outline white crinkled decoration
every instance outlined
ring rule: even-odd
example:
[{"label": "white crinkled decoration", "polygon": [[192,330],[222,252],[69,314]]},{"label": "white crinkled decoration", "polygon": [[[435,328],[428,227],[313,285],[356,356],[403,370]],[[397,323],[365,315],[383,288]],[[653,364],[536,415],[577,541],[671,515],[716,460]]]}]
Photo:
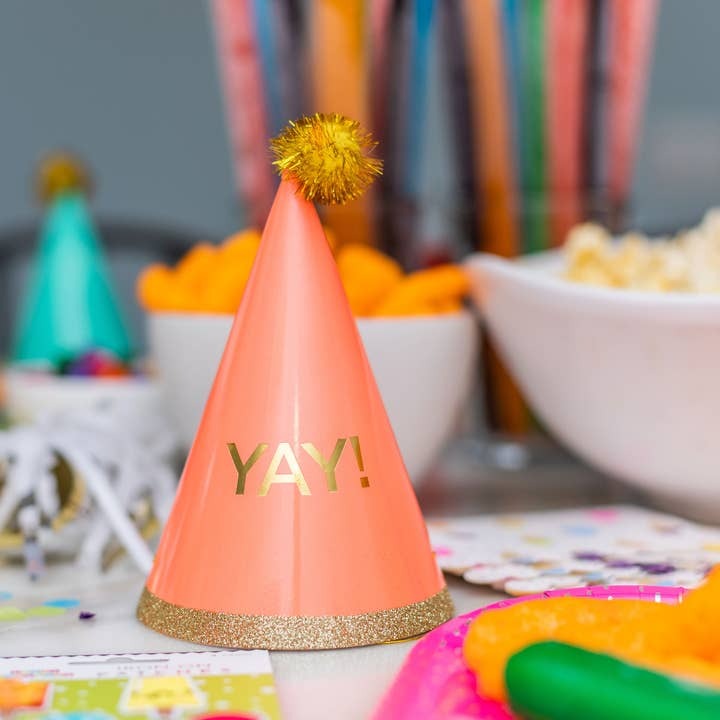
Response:
[{"label": "white crinkled decoration", "polygon": [[[38,537],[43,550],[74,554],[77,565],[99,570],[105,549],[114,537],[143,572],[149,572],[153,554],[131,518],[145,496],[150,497],[154,514],[164,524],[173,500],[177,478],[172,459],[178,446],[173,435],[161,417],[146,413],[139,413],[131,403],[114,402],[88,409],[50,413],[31,425],[18,426],[0,433],[0,535],[12,522],[17,523],[18,512],[24,507],[34,506],[41,520]],[[52,528],[52,523],[62,511],[55,478],[52,472],[58,454],[70,465],[86,486],[86,493],[72,520],[57,531]]]}]

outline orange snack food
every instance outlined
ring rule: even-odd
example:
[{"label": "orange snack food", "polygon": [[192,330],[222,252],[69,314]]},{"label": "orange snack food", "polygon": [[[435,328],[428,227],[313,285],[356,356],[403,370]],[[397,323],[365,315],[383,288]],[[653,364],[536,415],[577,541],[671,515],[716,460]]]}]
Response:
[{"label": "orange snack food", "polygon": [[[174,268],[152,264],[139,275],[137,286],[138,301],[147,311],[183,311],[231,314],[236,311],[242,298],[262,237],[258,231],[250,229],[232,235],[220,246],[201,243],[190,249]],[[469,280],[462,268],[452,265],[445,265],[406,275],[396,261],[372,247],[358,243],[340,246],[336,256],[340,277],[355,316],[397,316],[430,315],[458,312],[469,289]],[[335,250],[337,243],[332,233],[326,229],[325,234],[331,249]]]},{"label": "orange snack food", "polygon": [[200,309],[206,312],[229,313],[234,313],[241,301],[254,261],[260,242],[260,234],[252,230],[248,230],[236,234],[227,239],[220,248],[215,266],[206,279],[206,283],[201,296]]},{"label": "orange snack food", "polygon": [[385,316],[435,314],[455,311],[460,309],[462,298],[469,292],[469,278],[462,269],[453,265],[443,265],[408,275],[399,283],[394,288],[377,307],[374,314]]},{"label": "orange snack food", "polygon": [[179,285],[175,280],[175,271],[167,266],[159,264],[153,264],[144,269],[139,276],[137,284],[137,292],[139,301],[142,306],[148,309],[168,311],[189,309],[191,302],[184,294]]},{"label": "orange snack food", "polygon": [[528,645],[545,640],[555,640],[591,650],[614,655],[624,660],[720,687],[720,633],[717,629],[717,608],[720,603],[720,568],[716,568],[701,587],[689,594],[681,605],[673,606],[639,600],[604,600],[572,597],[533,600],[480,614],[470,626],[464,647],[465,661],[476,674],[483,694],[498,699],[505,699],[504,671],[509,657]]},{"label": "orange snack food", "polygon": [[342,247],[336,259],[339,273],[353,313],[358,316],[371,315],[376,306],[382,301],[403,278],[403,270],[397,262],[370,246],[359,244],[350,244]]},{"label": "orange snack food", "polygon": [[175,269],[175,278],[182,288],[189,292],[201,291],[207,282],[207,278],[211,276],[216,266],[218,251],[214,246],[206,243],[200,243],[189,250],[187,254],[179,261]]},{"label": "orange snack food", "polygon": [[260,233],[254,230],[245,230],[228,237],[220,247],[220,261],[225,261],[250,260],[250,265],[254,260],[255,256],[259,247],[261,237]]}]

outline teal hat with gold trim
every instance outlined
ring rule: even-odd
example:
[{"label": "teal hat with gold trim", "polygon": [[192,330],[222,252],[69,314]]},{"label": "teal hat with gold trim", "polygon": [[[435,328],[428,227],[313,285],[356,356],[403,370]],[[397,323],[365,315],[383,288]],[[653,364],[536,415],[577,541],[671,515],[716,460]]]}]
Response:
[{"label": "teal hat with gold trim", "polygon": [[132,345],[112,282],[98,234],[88,206],[90,180],[86,169],[72,156],[62,153],[48,157],[42,164],[38,176],[38,195],[48,206],[16,327],[12,361],[19,364],[59,367],[62,363],[91,351],[101,350],[111,353],[122,361],[130,360]]}]

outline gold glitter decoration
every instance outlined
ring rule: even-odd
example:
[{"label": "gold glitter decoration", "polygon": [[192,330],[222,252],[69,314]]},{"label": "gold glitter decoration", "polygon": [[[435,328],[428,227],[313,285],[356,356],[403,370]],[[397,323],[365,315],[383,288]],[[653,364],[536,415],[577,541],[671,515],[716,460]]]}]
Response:
[{"label": "gold glitter decoration", "polygon": [[305,116],[289,124],[279,135],[271,140],[271,148],[275,158],[274,163],[283,177],[294,180],[305,199],[325,204],[342,204],[360,196],[376,177],[382,174],[382,161],[366,154],[377,146],[371,135],[362,130],[358,122],[336,113],[330,114],[317,113],[311,116]]},{"label": "gold glitter decoration", "polygon": [[447,587],[426,600],[397,608],[349,616],[281,616],[239,615],[186,608],[164,601],[144,588],[136,614],[141,622],[156,631],[175,638],[206,645],[228,647],[238,649],[298,650],[331,649],[379,644],[412,637],[425,633],[453,617],[454,609]]}]

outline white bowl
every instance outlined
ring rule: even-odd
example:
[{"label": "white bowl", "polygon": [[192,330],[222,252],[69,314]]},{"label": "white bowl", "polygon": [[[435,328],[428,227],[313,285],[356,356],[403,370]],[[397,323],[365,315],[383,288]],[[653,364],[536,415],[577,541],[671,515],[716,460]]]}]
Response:
[{"label": "white bowl", "polygon": [[474,255],[466,263],[473,276],[474,296],[501,353],[537,415],[572,450],[599,469],[680,504],[694,513],[720,518],[720,296],[654,293],[582,286],[559,278],[562,256],[556,251],[517,261],[507,261],[494,256]]},{"label": "white bowl", "polygon": [[140,413],[158,412],[161,406],[159,384],[152,379],[140,377],[99,378],[49,375],[8,367],[4,372],[7,413],[11,421],[18,423],[29,423],[48,412],[89,409],[100,403],[117,402],[133,404]]},{"label": "white bowl", "polygon": [[[470,392],[476,356],[477,324],[471,313],[463,312],[457,314],[427,317],[360,319],[357,324],[409,474],[414,479],[420,478],[435,458],[452,432],[454,423]],[[233,321],[232,316],[188,313],[154,313],[149,315],[149,339],[151,351],[163,390],[167,409],[181,439],[188,447],[192,442]]]}]

